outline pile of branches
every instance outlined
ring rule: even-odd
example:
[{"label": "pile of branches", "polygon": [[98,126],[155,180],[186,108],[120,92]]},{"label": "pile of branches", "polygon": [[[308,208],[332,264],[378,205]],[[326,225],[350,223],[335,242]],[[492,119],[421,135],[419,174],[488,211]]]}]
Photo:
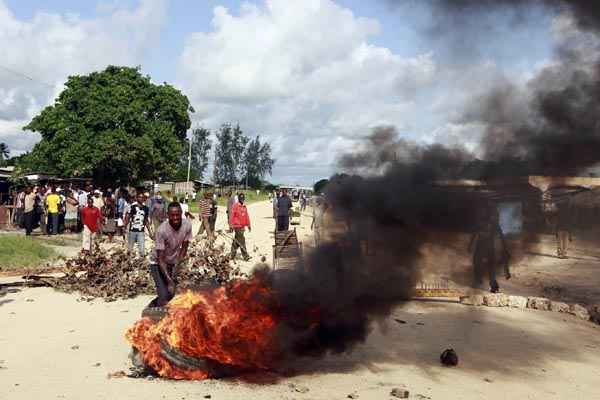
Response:
[{"label": "pile of branches", "polygon": [[[50,286],[58,290],[66,292],[79,292],[84,300],[91,300],[97,298],[102,298],[107,301],[130,298],[143,294],[155,294],[154,283],[149,271],[149,261],[144,258],[132,255],[123,247],[116,247],[109,250],[101,249],[97,243],[92,254],[80,254],[76,257],[65,260],[65,265],[61,270],[63,276],[56,277],[32,275],[25,275],[24,279],[37,283],[36,286]],[[176,277],[179,289],[193,288],[208,283],[222,285],[232,280],[243,277],[242,273],[239,268],[233,266],[230,258],[223,245],[219,246],[210,246],[206,240],[197,240],[190,243],[187,258],[178,264],[176,271]]]}]

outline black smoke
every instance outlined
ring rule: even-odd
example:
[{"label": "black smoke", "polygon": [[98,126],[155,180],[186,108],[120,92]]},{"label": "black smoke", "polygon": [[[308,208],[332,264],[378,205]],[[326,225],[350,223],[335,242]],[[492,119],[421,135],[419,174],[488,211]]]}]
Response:
[{"label": "black smoke", "polygon": [[393,308],[412,297],[417,283],[421,278],[422,245],[445,235],[452,237],[476,222],[476,207],[488,204],[484,195],[450,190],[439,185],[440,181],[459,178],[466,165],[473,161],[473,156],[461,147],[449,148],[436,144],[425,146],[403,140],[394,127],[381,127],[375,129],[362,146],[354,152],[340,157],[340,168],[351,173],[332,176],[326,190],[331,240],[308,253],[303,263],[298,265],[295,270],[278,270],[271,276],[277,297],[278,312],[283,320],[281,336],[287,354],[317,356],[327,352],[344,352],[366,339],[374,322],[389,315]]},{"label": "black smoke", "polygon": [[[573,26],[567,24],[561,38],[556,42],[553,62],[535,75],[525,87],[506,81],[498,83],[491,91],[474,99],[464,112],[460,122],[484,124],[486,131],[481,142],[483,157],[487,160],[502,162],[517,162],[526,163],[530,174],[547,175],[572,175],[579,174],[600,161],[600,53],[599,39],[600,27],[600,2],[586,0],[427,0],[435,21],[435,34],[451,46],[455,46],[457,42],[476,42],[480,39],[485,46],[486,34],[485,29],[478,21],[487,21],[490,15],[501,13],[512,15],[514,23],[526,25],[539,23],[533,17],[532,9],[543,8],[554,16],[568,16]],[[479,33],[472,30],[479,29]]]},{"label": "black smoke", "polygon": [[[499,198],[540,199],[540,192],[530,193],[521,187],[498,187],[487,190],[454,190],[443,181],[465,178],[486,179],[495,177],[516,178],[531,174],[569,175],[580,173],[600,160],[600,71],[595,41],[600,25],[600,5],[597,1],[428,0],[437,24],[437,33],[449,40],[473,40],[473,29],[481,18],[495,12],[510,12],[516,24],[532,23],[533,7],[541,7],[553,13],[569,13],[577,34],[556,47],[556,62],[540,71],[526,86],[505,82],[472,102],[463,113],[462,122],[476,122],[486,125],[480,148],[485,160],[475,160],[475,156],[462,148],[450,148],[438,144],[422,145],[403,140],[393,127],[377,128],[367,139],[362,148],[340,157],[340,168],[348,173],[333,176],[326,190],[333,236],[332,241],[315,249],[296,270],[279,272],[272,277],[278,298],[278,309],[284,321],[282,335],[288,351],[298,355],[318,355],[328,352],[344,352],[365,339],[374,321],[389,315],[392,309],[412,296],[416,283],[420,279],[424,244],[436,241],[439,246],[451,245],[457,237],[473,230],[482,214],[494,207]],[[585,46],[571,46],[581,35],[593,39]],[[485,165],[479,169],[473,174],[473,165]],[[452,262],[440,259],[440,264]]]}]

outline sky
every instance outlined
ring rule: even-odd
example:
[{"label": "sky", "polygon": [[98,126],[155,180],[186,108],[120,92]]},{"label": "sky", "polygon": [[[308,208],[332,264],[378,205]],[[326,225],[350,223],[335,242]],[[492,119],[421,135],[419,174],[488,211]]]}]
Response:
[{"label": "sky", "polygon": [[0,0],[0,103],[0,142],[6,142],[13,156],[28,151],[40,139],[37,134],[21,130],[44,107],[52,104],[69,75],[87,73],[113,65],[139,66],[157,83],[168,82],[188,96],[196,112],[191,115],[194,127],[201,126],[214,130],[224,122],[239,123],[246,134],[271,142],[276,163],[270,181],[281,184],[309,185],[334,173],[340,155],[355,148],[377,125],[394,125],[405,139],[428,143],[460,144],[475,151],[482,127],[460,121],[461,112],[469,101],[505,78],[525,85],[537,70],[551,62],[557,16],[538,11],[533,23],[515,26],[506,15],[491,15],[484,31],[470,42],[449,46],[447,41],[430,34],[436,20],[424,2],[377,0],[254,0],[241,2],[230,0],[52,0]]}]

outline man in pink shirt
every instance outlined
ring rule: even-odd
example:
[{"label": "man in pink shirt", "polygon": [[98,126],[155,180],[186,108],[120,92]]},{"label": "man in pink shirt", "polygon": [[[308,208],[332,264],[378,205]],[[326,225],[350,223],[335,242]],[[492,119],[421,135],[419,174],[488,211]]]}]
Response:
[{"label": "man in pink shirt", "polygon": [[192,239],[192,225],[189,219],[183,219],[181,206],[178,202],[173,202],[168,205],[167,212],[168,220],[164,221],[159,227],[155,235],[155,245],[151,255],[150,271],[155,283],[157,292],[157,296],[151,303],[152,306],[164,306],[174,297],[176,288],[176,265],[186,257],[189,243]]}]

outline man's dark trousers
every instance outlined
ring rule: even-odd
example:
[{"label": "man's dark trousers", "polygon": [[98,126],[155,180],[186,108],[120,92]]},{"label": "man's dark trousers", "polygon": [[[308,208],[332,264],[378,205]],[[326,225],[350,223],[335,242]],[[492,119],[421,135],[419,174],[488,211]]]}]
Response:
[{"label": "man's dark trousers", "polygon": [[50,223],[51,221],[52,227],[51,225],[52,229],[51,233],[49,230],[48,234],[57,235],[58,233],[59,218],[59,214],[57,213],[49,213],[48,216]]},{"label": "man's dark trousers", "polygon": [[[174,296],[174,295],[169,292],[167,283],[168,281],[166,277],[158,264],[150,264],[150,271],[155,283],[157,293],[157,297],[153,300],[151,304],[155,306],[163,306],[167,304]],[[167,270],[170,276],[172,277],[174,265],[172,264],[167,264]]]},{"label": "man's dark trousers", "polygon": [[249,257],[246,247],[244,232],[244,231],[243,227],[242,229],[235,229],[235,239],[232,243],[231,252],[231,258],[234,259],[237,252],[237,248],[239,247],[241,251],[243,256],[245,259]]},{"label": "man's dark trousers", "polygon": [[289,216],[278,216],[277,219],[277,230],[280,231],[285,231],[289,230]]},{"label": "man's dark trousers", "polygon": [[25,227],[27,236],[31,235],[32,229],[33,231],[34,215],[34,211],[30,211],[23,214],[24,227]]}]

